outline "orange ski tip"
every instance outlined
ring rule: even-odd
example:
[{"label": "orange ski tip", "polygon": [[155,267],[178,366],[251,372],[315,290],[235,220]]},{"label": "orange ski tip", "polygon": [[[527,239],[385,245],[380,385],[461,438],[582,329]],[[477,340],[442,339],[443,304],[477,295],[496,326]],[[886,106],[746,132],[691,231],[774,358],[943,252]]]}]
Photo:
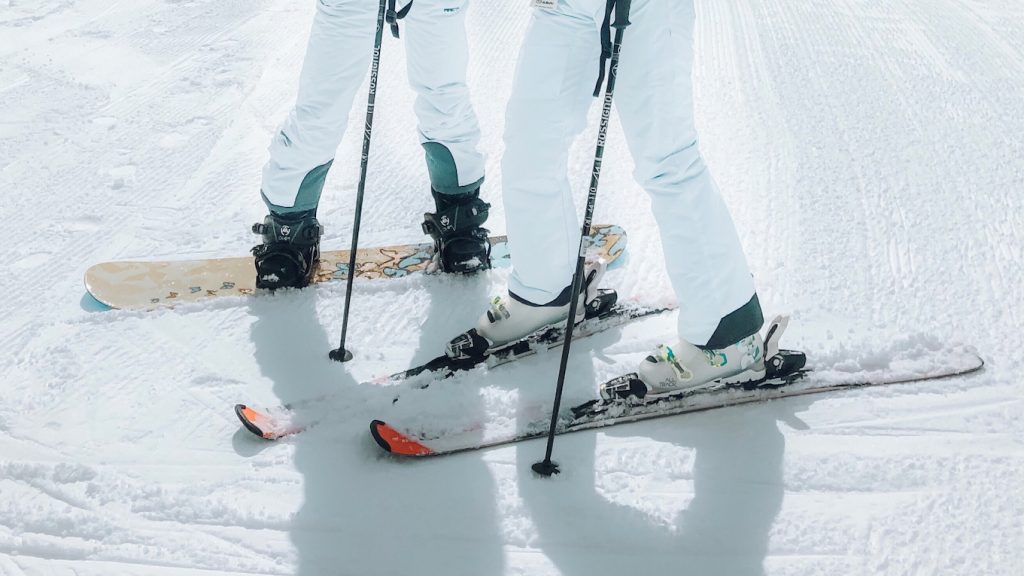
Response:
[{"label": "orange ski tip", "polygon": [[383,422],[375,419],[371,424],[371,433],[378,444],[385,450],[394,454],[406,456],[423,456],[432,454],[433,450],[426,446],[394,429],[394,428]]},{"label": "orange ski tip", "polygon": [[243,424],[250,432],[267,439],[274,439],[273,432],[265,432],[260,426],[261,421],[266,420],[266,417],[261,413],[243,404],[237,404],[235,407],[236,414]]}]

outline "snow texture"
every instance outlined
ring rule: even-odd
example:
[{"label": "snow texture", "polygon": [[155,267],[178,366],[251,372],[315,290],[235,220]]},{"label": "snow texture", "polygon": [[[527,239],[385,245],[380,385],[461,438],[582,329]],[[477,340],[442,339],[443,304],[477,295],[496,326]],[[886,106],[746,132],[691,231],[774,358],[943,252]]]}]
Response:
[{"label": "snow texture", "polygon": [[[471,419],[502,405],[519,418],[552,392],[558,354],[545,355],[487,373],[466,375],[391,403],[394,388],[363,383],[433,357],[502,290],[507,270],[471,278],[425,277],[356,283],[349,337],[357,360],[343,366],[326,359],[341,326],[344,284],[144,313],[99,311],[80,285],[89,264],[110,259],[243,255],[255,240],[248,226],[264,216],[257,189],[269,137],[292,104],[314,2],[282,0],[0,0],[0,212],[7,239],[0,248],[0,347],[0,575],[528,575],[715,574],[730,575],[1024,575],[1024,307],[1024,5],[1017,0],[697,0],[696,108],[703,150],[737,222],[767,314],[792,312],[786,346],[805,349],[814,365],[840,371],[883,370],[910,351],[956,343],[976,346],[989,364],[983,373],[965,378],[771,402],[565,436],[554,446],[563,474],[537,480],[529,466],[543,456],[543,441],[423,462],[400,462],[379,452],[366,433],[370,418]],[[400,41],[385,40],[361,241],[365,245],[423,241],[418,223],[431,204]],[[526,1],[474,0],[469,11],[473,95],[484,131],[492,232],[504,231],[499,187],[502,125],[518,43],[529,15]],[[606,277],[623,295],[660,303],[671,299],[649,203],[630,177],[631,163],[617,123],[612,126],[594,221],[622,223],[630,233],[629,263]],[[655,344],[672,338],[671,314],[574,345],[567,393],[581,395],[601,378],[630,370]],[[263,443],[241,429],[230,408],[237,402],[270,405],[341,391],[335,420],[282,443]],[[359,166],[361,104],[327,182],[320,214],[327,248],[348,246]],[[581,206],[591,165],[598,107],[571,154],[572,180]]]}]

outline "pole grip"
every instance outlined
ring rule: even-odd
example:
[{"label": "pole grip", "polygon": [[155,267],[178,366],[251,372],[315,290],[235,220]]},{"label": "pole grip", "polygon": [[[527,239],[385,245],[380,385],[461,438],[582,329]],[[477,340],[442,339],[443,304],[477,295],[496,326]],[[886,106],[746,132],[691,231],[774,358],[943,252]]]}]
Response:
[{"label": "pole grip", "polygon": [[629,19],[631,4],[631,0],[615,0],[615,19],[611,26],[617,29],[623,29],[629,26],[631,23]]}]

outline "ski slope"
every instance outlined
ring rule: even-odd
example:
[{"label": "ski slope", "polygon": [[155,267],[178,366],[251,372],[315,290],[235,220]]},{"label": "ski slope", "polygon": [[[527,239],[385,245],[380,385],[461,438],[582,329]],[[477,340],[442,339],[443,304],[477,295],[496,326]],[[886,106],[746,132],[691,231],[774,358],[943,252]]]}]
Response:
[{"label": "ski slope", "polygon": [[[543,441],[423,462],[403,462],[381,454],[366,433],[371,418],[467,421],[487,415],[512,419],[551,399],[558,357],[552,354],[441,383],[391,406],[394,389],[362,383],[435,356],[504,286],[507,271],[474,278],[421,278],[356,283],[349,336],[358,360],[342,366],[326,359],[341,326],[344,285],[151,312],[100,311],[84,292],[80,278],[87,266],[102,260],[244,254],[255,240],[248,227],[265,213],[257,192],[268,139],[291,105],[315,2],[283,0],[0,0],[0,204],[5,240],[0,247],[0,574],[15,575],[604,575],[1024,575],[1024,46],[1024,5],[1018,0],[697,0],[696,112],[705,154],[736,220],[767,314],[792,313],[786,345],[805,349],[814,366],[849,371],[883,369],[905,352],[955,342],[976,346],[988,365],[976,376],[739,407],[560,437],[554,451],[564,473],[550,480],[535,479],[529,466],[543,456]],[[385,39],[361,240],[364,245],[421,241],[419,222],[431,206],[401,42]],[[524,1],[474,0],[469,11],[472,88],[484,133],[492,232],[504,232],[499,186],[502,124],[518,43],[530,12]],[[617,124],[610,137],[594,221],[621,223],[630,233],[629,262],[606,278],[623,296],[664,303],[672,299],[648,200],[630,178],[631,164]],[[630,370],[654,345],[671,337],[675,319],[666,315],[574,345],[565,402],[591,394],[597,381]],[[263,443],[242,430],[230,409],[237,402],[271,405],[340,391],[334,420],[281,443]],[[361,96],[326,186],[320,212],[327,248],[348,246],[359,168]],[[598,110],[594,106],[591,125],[570,155],[578,201],[585,198]]]}]

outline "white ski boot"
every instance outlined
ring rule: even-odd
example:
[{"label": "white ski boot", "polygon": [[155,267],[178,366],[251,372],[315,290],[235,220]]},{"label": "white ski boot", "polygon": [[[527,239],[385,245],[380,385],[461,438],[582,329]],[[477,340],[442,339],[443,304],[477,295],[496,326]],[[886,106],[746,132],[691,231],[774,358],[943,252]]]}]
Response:
[{"label": "white ski boot", "polygon": [[648,387],[646,398],[653,398],[701,387],[711,383],[740,383],[761,379],[765,376],[764,347],[761,335],[756,333],[722,349],[703,349],[683,340],[672,346],[660,345],[654,353],[643,360],[638,369],[640,380]]},{"label": "white ski boot", "polygon": [[613,380],[601,386],[600,395],[605,401],[618,400],[649,401],[668,396],[673,396],[693,390],[719,385],[742,384],[761,381],[768,376],[779,373],[787,359],[786,354],[780,354],[779,340],[788,323],[788,316],[778,316],[770,323],[764,339],[756,333],[722,349],[706,350],[683,340],[673,346],[660,345],[656,351],[641,362],[637,372],[633,377]]},{"label": "white ski boot", "polygon": [[[480,317],[476,328],[462,334],[449,342],[446,348],[446,355],[453,359],[481,358],[493,350],[521,339],[545,327],[566,322],[569,310],[569,301],[562,305],[535,305],[524,302],[512,296],[507,297],[497,296],[492,300],[490,308]],[[608,265],[602,259],[586,264],[583,288],[576,309],[575,320],[577,324],[586,318],[587,305],[594,303],[599,293],[598,285]]]}]

